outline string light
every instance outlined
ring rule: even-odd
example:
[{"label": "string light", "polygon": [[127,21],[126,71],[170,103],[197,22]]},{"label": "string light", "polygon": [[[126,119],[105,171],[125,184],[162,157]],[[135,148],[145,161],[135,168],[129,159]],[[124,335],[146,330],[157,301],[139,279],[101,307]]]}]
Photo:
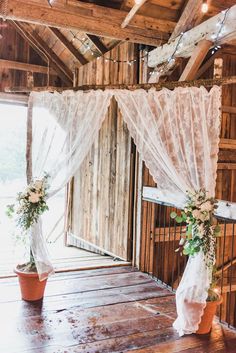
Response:
[{"label": "string light", "polygon": [[[176,61],[175,55],[180,53],[180,49],[183,45],[182,39],[187,33],[181,32],[179,36],[178,40],[173,52],[166,62],[162,65],[155,71],[148,73],[151,75],[155,74],[162,75],[171,69],[174,65]],[[211,52],[213,55],[218,49],[222,48],[219,43],[219,40],[223,33],[223,28],[225,24],[227,16],[229,9],[222,11],[223,17],[217,24],[218,29],[216,33],[214,33],[211,37],[214,41],[214,46]],[[93,49],[87,42],[87,38],[83,36],[82,40],[75,35],[72,31],[70,31],[73,36],[72,41],[78,40],[82,44],[86,50],[90,50],[92,56],[96,56],[97,59],[99,59],[98,52]],[[105,62],[122,63],[127,64],[130,66],[135,63],[137,59],[122,60],[111,58],[112,57],[103,56]],[[207,1],[203,1],[202,6],[202,12],[207,12],[208,8]],[[147,50],[145,50],[143,55],[139,59],[144,62],[148,55],[149,54]],[[49,5],[51,6],[54,0],[48,0]],[[137,4],[141,3],[142,0],[135,0],[136,5]]]},{"label": "string light", "polygon": [[229,9],[225,10],[227,11],[222,11],[223,18],[217,23],[218,30],[216,34],[213,34],[211,38],[214,40],[214,47],[211,52],[212,55],[219,49],[222,47],[219,45],[219,38],[221,37],[226,20]]},{"label": "string light", "polygon": [[54,1],[55,0],[48,0],[48,3],[51,8],[52,6],[52,5]]},{"label": "string light", "polygon": [[207,1],[203,1],[201,8],[202,13],[204,13],[204,14],[208,12],[208,5]]}]

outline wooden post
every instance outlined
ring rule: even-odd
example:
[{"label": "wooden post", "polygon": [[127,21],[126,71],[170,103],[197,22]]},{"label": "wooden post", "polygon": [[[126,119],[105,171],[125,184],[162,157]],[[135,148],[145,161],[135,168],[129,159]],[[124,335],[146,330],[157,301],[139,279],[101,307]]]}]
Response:
[{"label": "wooden post", "polygon": [[212,42],[211,42],[207,40],[203,40],[198,43],[198,44],[193,52],[191,57],[188,62],[179,80],[180,81],[190,80],[194,79],[196,75],[198,70],[202,63],[205,57],[212,45]]}]

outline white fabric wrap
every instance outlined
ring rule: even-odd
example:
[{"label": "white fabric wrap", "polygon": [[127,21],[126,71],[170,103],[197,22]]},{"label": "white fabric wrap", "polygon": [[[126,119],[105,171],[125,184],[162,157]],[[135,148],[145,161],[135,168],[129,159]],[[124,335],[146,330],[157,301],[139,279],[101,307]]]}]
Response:
[{"label": "white fabric wrap", "polygon": [[[178,88],[172,91],[165,89],[158,91],[152,89],[147,92],[143,90],[130,91],[122,90],[116,90],[115,95],[123,117],[126,122],[140,154],[157,184],[157,188],[162,196],[170,203],[184,207],[186,191],[194,191],[204,187],[214,198],[216,181],[217,163],[217,158],[219,146],[221,93],[221,88],[215,86],[208,92],[204,87]],[[206,303],[207,293],[211,280],[211,273],[204,263],[204,256],[201,251],[195,257],[190,257],[182,279],[176,293],[176,301],[178,317],[174,325],[180,336],[196,332]],[[194,311],[190,304],[194,302]]]},{"label": "white fabric wrap", "polygon": [[[33,104],[33,132],[32,151],[33,177],[41,177],[45,171],[50,175],[50,184],[49,197],[51,197],[64,187],[79,168],[90,149],[98,134],[110,103],[111,92],[98,90],[86,92],[80,91],[76,92],[72,91],[66,91],[62,93],[36,92],[31,93],[29,104]],[[31,245],[37,268],[40,280],[47,278],[49,274],[53,273],[53,267],[50,261],[46,247],[46,243],[42,233],[41,218],[38,223],[31,228]],[[45,112],[47,121],[43,124],[42,122]],[[53,118],[49,120],[48,111]]]}]

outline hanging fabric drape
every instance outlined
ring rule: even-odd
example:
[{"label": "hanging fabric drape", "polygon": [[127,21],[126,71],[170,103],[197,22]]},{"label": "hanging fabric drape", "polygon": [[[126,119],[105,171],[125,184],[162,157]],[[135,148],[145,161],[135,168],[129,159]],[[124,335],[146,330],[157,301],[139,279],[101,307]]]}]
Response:
[{"label": "hanging fabric drape", "polygon": [[[63,188],[79,168],[91,147],[98,134],[110,103],[111,93],[108,91],[103,92],[98,90],[97,91],[83,92],[66,91],[61,94],[57,93],[42,92],[38,93],[35,92],[31,94],[29,104],[33,104],[33,127],[32,150],[32,163],[33,177],[41,177],[45,171],[50,175],[50,184],[49,197],[53,197],[57,192]],[[41,218],[38,223],[31,230],[31,245],[40,279],[42,280],[53,272],[53,267],[50,261],[42,233]],[[42,122],[46,119],[46,123]]]},{"label": "hanging fabric drape", "polygon": [[[193,191],[204,187],[213,198],[215,194],[218,149],[219,143],[221,92],[219,87],[215,86],[208,92],[204,87],[178,88],[172,91],[165,89],[158,91],[152,89],[147,92],[143,90],[130,91],[126,90],[116,90],[115,95],[123,117],[134,140],[138,150],[157,184],[158,193],[168,202],[182,208],[185,203],[186,191]],[[176,300],[178,317],[174,324],[174,326],[180,335],[196,332],[205,306],[211,279],[211,271],[205,265],[202,251],[193,257],[190,257],[182,279],[176,294]],[[194,312],[189,304],[195,302]]]},{"label": "hanging fabric drape", "polygon": [[[204,188],[209,191],[210,195],[214,197],[219,140],[221,91],[220,87],[213,87],[209,92],[204,88],[176,88],[173,92],[166,89],[159,91],[152,89],[147,92],[143,90],[130,91],[124,90],[77,92],[66,91],[61,94],[44,92],[40,93],[33,93],[30,98],[35,107],[42,107],[51,113],[55,120],[40,132],[40,118],[33,120],[33,176],[40,176],[43,171],[51,174],[51,186],[50,195],[52,196],[66,184],[78,169],[93,143],[101,126],[113,94],[117,101],[124,119],[140,153],[156,182],[159,193],[164,196],[166,200],[180,207],[184,207],[186,191],[192,191]],[[211,274],[204,264],[202,251],[194,257],[190,257],[183,277],[176,294],[178,318],[174,324],[180,335],[193,332],[197,330],[206,301],[207,293],[211,280]],[[40,231],[38,226],[33,233],[33,251],[40,274],[51,271],[46,260],[46,267],[43,260],[46,255],[45,250],[38,238]],[[190,302],[196,302],[194,313],[189,306]],[[37,151],[34,145],[41,146]],[[34,143],[38,138],[38,144]]]}]

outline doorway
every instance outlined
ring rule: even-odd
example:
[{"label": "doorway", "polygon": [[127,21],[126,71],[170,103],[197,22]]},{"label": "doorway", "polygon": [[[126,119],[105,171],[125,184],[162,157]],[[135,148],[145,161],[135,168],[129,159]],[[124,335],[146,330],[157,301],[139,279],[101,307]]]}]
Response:
[{"label": "doorway", "polygon": [[[16,264],[24,261],[24,247],[16,242],[13,235],[14,231],[14,223],[6,216],[6,206],[15,202],[16,195],[19,191],[23,190],[27,183],[26,176],[26,152],[27,130],[27,106],[15,104],[10,104],[2,103],[0,106],[0,122],[1,126],[0,135],[0,231],[2,243],[0,250],[0,277],[9,277],[13,276],[13,269]],[[49,252],[56,271],[68,271],[78,269],[105,267],[124,264],[124,262],[118,261],[114,262],[112,256],[104,256],[73,246],[66,246],[64,235],[64,219],[66,200],[66,195],[65,188],[48,201],[50,211],[43,214],[43,230],[47,243]],[[39,111],[36,117],[40,124],[37,123],[37,134],[31,137],[39,148],[42,141],[40,132],[44,133],[45,125],[50,131],[50,123],[54,118],[45,110]]]}]

